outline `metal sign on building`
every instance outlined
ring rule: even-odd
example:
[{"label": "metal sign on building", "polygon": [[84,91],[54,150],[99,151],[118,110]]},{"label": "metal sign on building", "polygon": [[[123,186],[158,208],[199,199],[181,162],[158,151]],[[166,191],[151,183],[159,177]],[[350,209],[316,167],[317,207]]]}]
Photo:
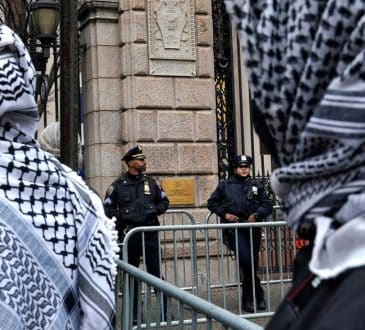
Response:
[{"label": "metal sign on building", "polygon": [[193,205],[195,204],[195,181],[192,177],[192,179],[165,179],[161,180],[162,186],[168,196],[170,202],[170,206]]},{"label": "metal sign on building", "polygon": [[196,71],[195,21],[194,14],[194,0],[148,0],[148,33],[149,53],[150,75],[157,75],[180,76],[196,76]]}]

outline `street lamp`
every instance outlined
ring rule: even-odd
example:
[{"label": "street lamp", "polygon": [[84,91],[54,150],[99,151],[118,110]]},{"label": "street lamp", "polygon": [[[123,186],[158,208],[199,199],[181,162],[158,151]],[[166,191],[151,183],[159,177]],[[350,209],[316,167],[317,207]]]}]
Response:
[{"label": "street lamp", "polygon": [[[42,72],[37,78],[36,98],[40,96],[41,104],[45,107],[48,95],[48,86],[47,77],[45,73],[51,46],[56,47],[57,35],[57,29],[59,22],[59,5],[57,1],[53,0],[38,0],[31,3],[29,8],[31,13],[29,44],[29,49],[32,60],[36,70]],[[55,60],[56,58],[56,52],[54,47]],[[38,39],[40,43],[36,43]],[[38,51],[40,47],[42,51]]]},{"label": "street lamp", "polygon": [[56,31],[58,26],[59,20],[59,5],[56,1],[52,0],[38,0],[30,4],[30,8],[32,15],[33,27],[38,39],[42,42],[51,42],[55,40],[57,36]]},{"label": "street lamp", "polygon": [[50,54],[49,50],[52,44],[56,41],[57,37],[57,33],[56,33],[59,21],[59,5],[56,1],[52,0],[38,0],[30,4],[32,31],[32,36],[37,39],[41,42],[42,54],[35,52],[37,55],[32,54],[35,58],[35,65],[37,70],[41,71],[45,71],[45,66],[47,62],[48,58]]}]

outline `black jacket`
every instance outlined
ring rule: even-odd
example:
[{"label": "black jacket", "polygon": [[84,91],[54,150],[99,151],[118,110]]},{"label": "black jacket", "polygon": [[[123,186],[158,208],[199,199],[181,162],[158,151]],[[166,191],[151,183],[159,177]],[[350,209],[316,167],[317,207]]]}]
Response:
[{"label": "black jacket", "polygon": [[256,181],[250,176],[244,178],[234,174],[226,180],[221,182],[212,194],[208,200],[207,206],[209,210],[221,217],[222,222],[226,222],[223,216],[227,213],[233,214],[240,218],[240,222],[245,222],[251,214],[255,214],[257,220],[261,220],[268,216],[272,213],[273,207],[272,203],[267,194],[261,181]]},{"label": "black jacket", "polygon": [[145,175],[134,176],[127,173],[115,180],[107,190],[104,201],[104,207],[106,215],[111,218],[114,216],[117,218],[117,229],[121,236],[123,230],[127,227],[133,227],[151,225],[159,225],[158,216],[165,212],[169,205],[169,201],[165,193],[152,177]]},{"label": "black jacket", "polygon": [[264,329],[271,330],[326,330],[331,329],[338,330],[361,330],[365,329],[365,314],[361,312],[365,304],[365,290],[363,289],[365,276],[365,267],[356,267],[348,270],[334,278],[323,280],[319,282],[315,280],[316,276],[309,271],[308,265],[311,259],[313,244],[300,249],[295,260],[293,284],[287,295],[281,303],[275,314],[271,319]]}]

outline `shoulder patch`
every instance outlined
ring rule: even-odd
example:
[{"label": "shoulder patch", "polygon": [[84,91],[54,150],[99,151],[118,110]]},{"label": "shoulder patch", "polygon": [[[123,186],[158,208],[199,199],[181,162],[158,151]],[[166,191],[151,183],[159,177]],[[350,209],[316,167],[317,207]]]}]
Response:
[{"label": "shoulder patch", "polygon": [[107,191],[107,195],[109,196],[113,193],[114,189],[114,188],[112,185],[108,187]]}]

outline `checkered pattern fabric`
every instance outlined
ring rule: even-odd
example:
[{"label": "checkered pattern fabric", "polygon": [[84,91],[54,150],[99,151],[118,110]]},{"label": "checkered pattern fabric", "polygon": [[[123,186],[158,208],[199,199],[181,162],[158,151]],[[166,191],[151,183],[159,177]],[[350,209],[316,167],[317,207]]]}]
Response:
[{"label": "checkered pattern fabric", "polygon": [[113,329],[115,319],[114,284],[116,249],[111,238],[111,220],[105,217],[101,201],[84,183],[78,176],[51,155],[41,150],[38,144],[33,138],[37,121],[37,113],[33,96],[33,81],[34,73],[28,54],[19,38],[7,27],[0,25],[0,270],[0,329]]},{"label": "checkered pattern fabric", "polygon": [[[263,0],[225,0],[226,7],[241,38],[241,43],[254,103],[254,124],[259,135],[269,148],[279,167],[272,175],[272,187],[282,199],[287,211],[287,222],[303,236],[313,222],[322,227],[319,218],[325,216],[331,219],[327,234],[316,243],[322,253],[331,236],[340,234],[341,230],[333,230],[360,215],[364,216],[365,206],[357,201],[363,200],[365,183],[365,48],[365,2],[361,0],[323,0],[319,1]],[[349,202],[357,207],[350,214]]]}]

